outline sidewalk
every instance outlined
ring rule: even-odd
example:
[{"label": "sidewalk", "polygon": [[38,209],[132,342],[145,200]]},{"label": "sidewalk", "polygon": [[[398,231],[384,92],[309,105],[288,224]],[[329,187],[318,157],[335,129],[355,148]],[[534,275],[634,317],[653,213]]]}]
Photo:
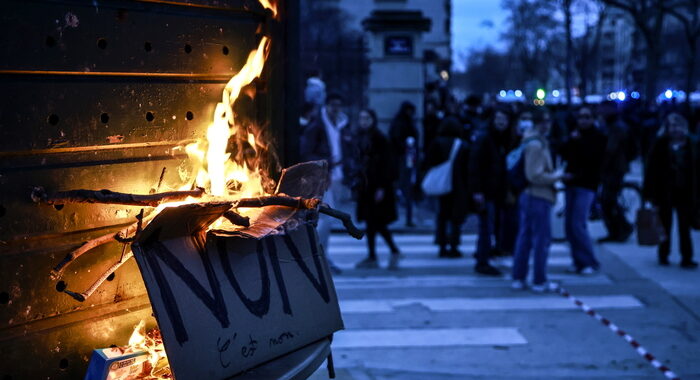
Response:
[{"label": "sidewalk", "polygon": [[[627,243],[617,244],[598,244],[598,255],[613,254],[637,272],[640,276],[648,279],[656,283],[669,293],[679,304],[700,321],[700,269],[692,270],[686,270],[679,267],[680,257],[678,250],[678,238],[677,233],[674,229],[672,236],[672,246],[670,260],[672,265],[665,267],[658,265],[656,247],[639,246],[636,242],[636,234],[632,235]],[[595,240],[605,234],[605,229],[601,222],[594,222],[589,224],[591,234]],[[700,231],[692,231],[693,246],[695,254],[694,261],[700,260]]]}]

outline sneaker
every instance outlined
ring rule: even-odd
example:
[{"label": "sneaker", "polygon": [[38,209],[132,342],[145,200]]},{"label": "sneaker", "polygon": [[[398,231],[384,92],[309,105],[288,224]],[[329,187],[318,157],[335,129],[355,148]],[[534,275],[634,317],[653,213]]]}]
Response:
[{"label": "sneaker", "polygon": [[399,268],[399,259],[400,261],[399,255],[393,254],[390,256],[389,263],[387,269],[390,270],[398,270]]},{"label": "sneaker", "polygon": [[514,280],[511,284],[511,289],[516,290],[522,290],[526,289],[526,285],[524,281],[518,280]]},{"label": "sneaker", "polygon": [[682,261],[680,265],[682,268],[687,269],[695,269],[698,267],[698,263],[691,260],[689,261]]},{"label": "sneaker", "polygon": [[546,282],[542,284],[534,284],[531,286],[531,290],[536,293],[553,292],[555,292],[559,290],[559,284],[554,282]]},{"label": "sneaker", "polygon": [[441,258],[449,258],[449,252],[445,247],[441,247],[439,251],[438,257]]},{"label": "sneaker", "polygon": [[598,273],[598,270],[592,267],[583,267],[585,268],[581,269],[579,273],[582,275],[594,275]]},{"label": "sneaker", "polygon": [[366,258],[359,262],[355,264],[355,268],[358,269],[375,269],[380,267],[376,258],[366,257]]},{"label": "sneaker", "polygon": [[485,264],[477,264],[475,267],[475,271],[480,274],[492,276],[501,276],[501,271],[491,265],[487,263]]}]

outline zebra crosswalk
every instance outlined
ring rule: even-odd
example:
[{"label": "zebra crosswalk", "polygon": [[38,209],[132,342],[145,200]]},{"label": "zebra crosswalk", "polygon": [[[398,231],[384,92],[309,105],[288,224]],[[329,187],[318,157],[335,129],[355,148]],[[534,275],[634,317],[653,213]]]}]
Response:
[{"label": "zebra crosswalk", "polygon": [[[533,344],[528,317],[542,318],[543,313],[566,313],[565,321],[581,314],[569,300],[554,294],[534,294],[530,292],[511,290],[508,276],[497,278],[476,275],[473,271],[474,260],[471,255],[475,246],[476,235],[463,235],[460,249],[465,255],[461,259],[439,259],[432,235],[424,234],[395,235],[396,241],[402,252],[398,270],[385,270],[389,255],[388,248],[378,239],[377,247],[381,266],[377,269],[355,269],[355,264],[366,256],[366,242],[341,235],[332,236],[326,253],[343,270],[342,274],[333,276],[346,329],[335,333],[333,347],[336,367],[351,369],[348,373],[357,373],[357,369],[401,368],[401,352],[421,353],[420,355],[444,355],[455,349],[473,347],[499,347],[503,351],[510,347],[525,347]],[[603,294],[583,294],[580,298],[595,309],[616,311],[643,310],[644,304],[633,295],[615,293],[613,280],[604,274],[582,276],[566,273],[565,269],[570,263],[567,245],[554,243],[548,260],[549,278],[568,286],[608,290]],[[432,360],[418,365],[419,360],[411,365],[412,371],[450,373],[451,368],[432,368]],[[513,261],[503,260],[498,264],[505,273],[509,273]],[[464,374],[465,370],[456,362],[454,373]]]}]

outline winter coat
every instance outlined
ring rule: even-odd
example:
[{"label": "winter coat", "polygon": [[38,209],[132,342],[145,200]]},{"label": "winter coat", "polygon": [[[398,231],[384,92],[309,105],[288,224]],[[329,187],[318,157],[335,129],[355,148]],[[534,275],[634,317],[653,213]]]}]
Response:
[{"label": "winter coat", "polygon": [[607,139],[602,171],[602,181],[610,180],[614,181],[624,176],[629,170],[629,162],[634,158],[635,154],[634,145],[629,136],[629,128],[622,122],[617,122],[607,128]]},{"label": "winter coat", "polygon": [[525,174],[529,185],[525,188],[524,192],[532,196],[547,200],[553,203],[556,201],[556,191],[553,184],[559,179],[554,173],[554,167],[548,141],[533,130],[529,130],[524,134],[523,138],[525,145],[523,151]]},{"label": "winter coat", "polygon": [[680,189],[674,183],[670,143],[668,136],[660,136],[652,146],[648,155],[645,167],[643,191],[644,199],[649,201],[658,206],[668,207],[673,204],[673,197],[682,197],[684,202],[688,202],[687,206],[691,208],[693,215],[699,216],[700,208],[700,148],[697,139],[688,137],[684,150],[683,180],[683,184]]},{"label": "winter coat", "polygon": [[562,145],[560,153],[562,157],[567,163],[567,172],[572,174],[572,178],[564,183],[568,186],[585,188],[596,192],[600,185],[607,144],[606,136],[597,128],[592,127],[585,129],[579,129],[580,136],[577,138],[571,138]]},{"label": "winter coat", "polygon": [[[357,195],[357,219],[361,221],[373,222],[378,225],[386,225],[396,220],[397,216],[395,193],[393,183],[396,177],[395,165],[389,164],[396,159],[387,137],[375,127],[368,130],[361,130],[356,137],[358,147],[356,161],[359,165],[355,165],[361,169],[355,190]],[[383,190],[384,196],[380,202],[375,202],[375,195],[378,189]]]},{"label": "winter coat", "polygon": [[406,150],[406,139],[409,137],[413,137],[417,145],[418,140],[418,131],[413,120],[403,115],[397,115],[392,122],[389,129],[389,135],[392,147],[393,147],[397,157],[404,157]]},{"label": "winter coat", "polygon": [[[471,206],[471,202],[468,195],[467,169],[469,164],[469,147],[467,141],[461,141],[461,146],[453,162],[452,185],[452,191],[448,194],[440,197],[441,208],[449,210],[448,215],[453,219],[459,219],[465,217]],[[428,151],[424,165],[424,169],[428,170],[447,161],[449,158],[455,138],[451,137],[440,136],[435,139]]]},{"label": "winter coat", "polygon": [[342,164],[346,157],[345,152],[352,151],[354,143],[351,129],[346,125],[340,130],[340,140],[341,152],[343,152],[343,157],[340,162],[333,162],[331,148],[323,117],[317,117],[312,120],[309,125],[304,128],[300,143],[300,159],[303,161],[326,160],[329,165],[329,170],[332,172],[335,166]]},{"label": "winter coat", "polygon": [[505,202],[508,191],[506,157],[508,152],[513,148],[509,129],[501,133],[490,127],[482,131],[481,135],[477,136],[470,153],[468,168],[469,190],[471,194],[479,193],[483,194],[486,200],[498,203]]}]

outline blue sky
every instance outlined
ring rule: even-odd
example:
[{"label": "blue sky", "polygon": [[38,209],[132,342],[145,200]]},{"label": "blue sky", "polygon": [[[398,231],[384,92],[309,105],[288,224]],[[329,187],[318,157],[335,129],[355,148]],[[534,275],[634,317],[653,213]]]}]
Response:
[{"label": "blue sky", "polygon": [[463,68],[460,63],[461,52],[465,52],[474,47],[482,47],[488,45],[492,45],[500,48],[504,48],[500,42],[500,34],[505,28],[504,24],[507,14],[501,9],[501,0],[452,0],[453,9],[452,20],[452,44],[454,55],[455,69],[459,70]]}]

